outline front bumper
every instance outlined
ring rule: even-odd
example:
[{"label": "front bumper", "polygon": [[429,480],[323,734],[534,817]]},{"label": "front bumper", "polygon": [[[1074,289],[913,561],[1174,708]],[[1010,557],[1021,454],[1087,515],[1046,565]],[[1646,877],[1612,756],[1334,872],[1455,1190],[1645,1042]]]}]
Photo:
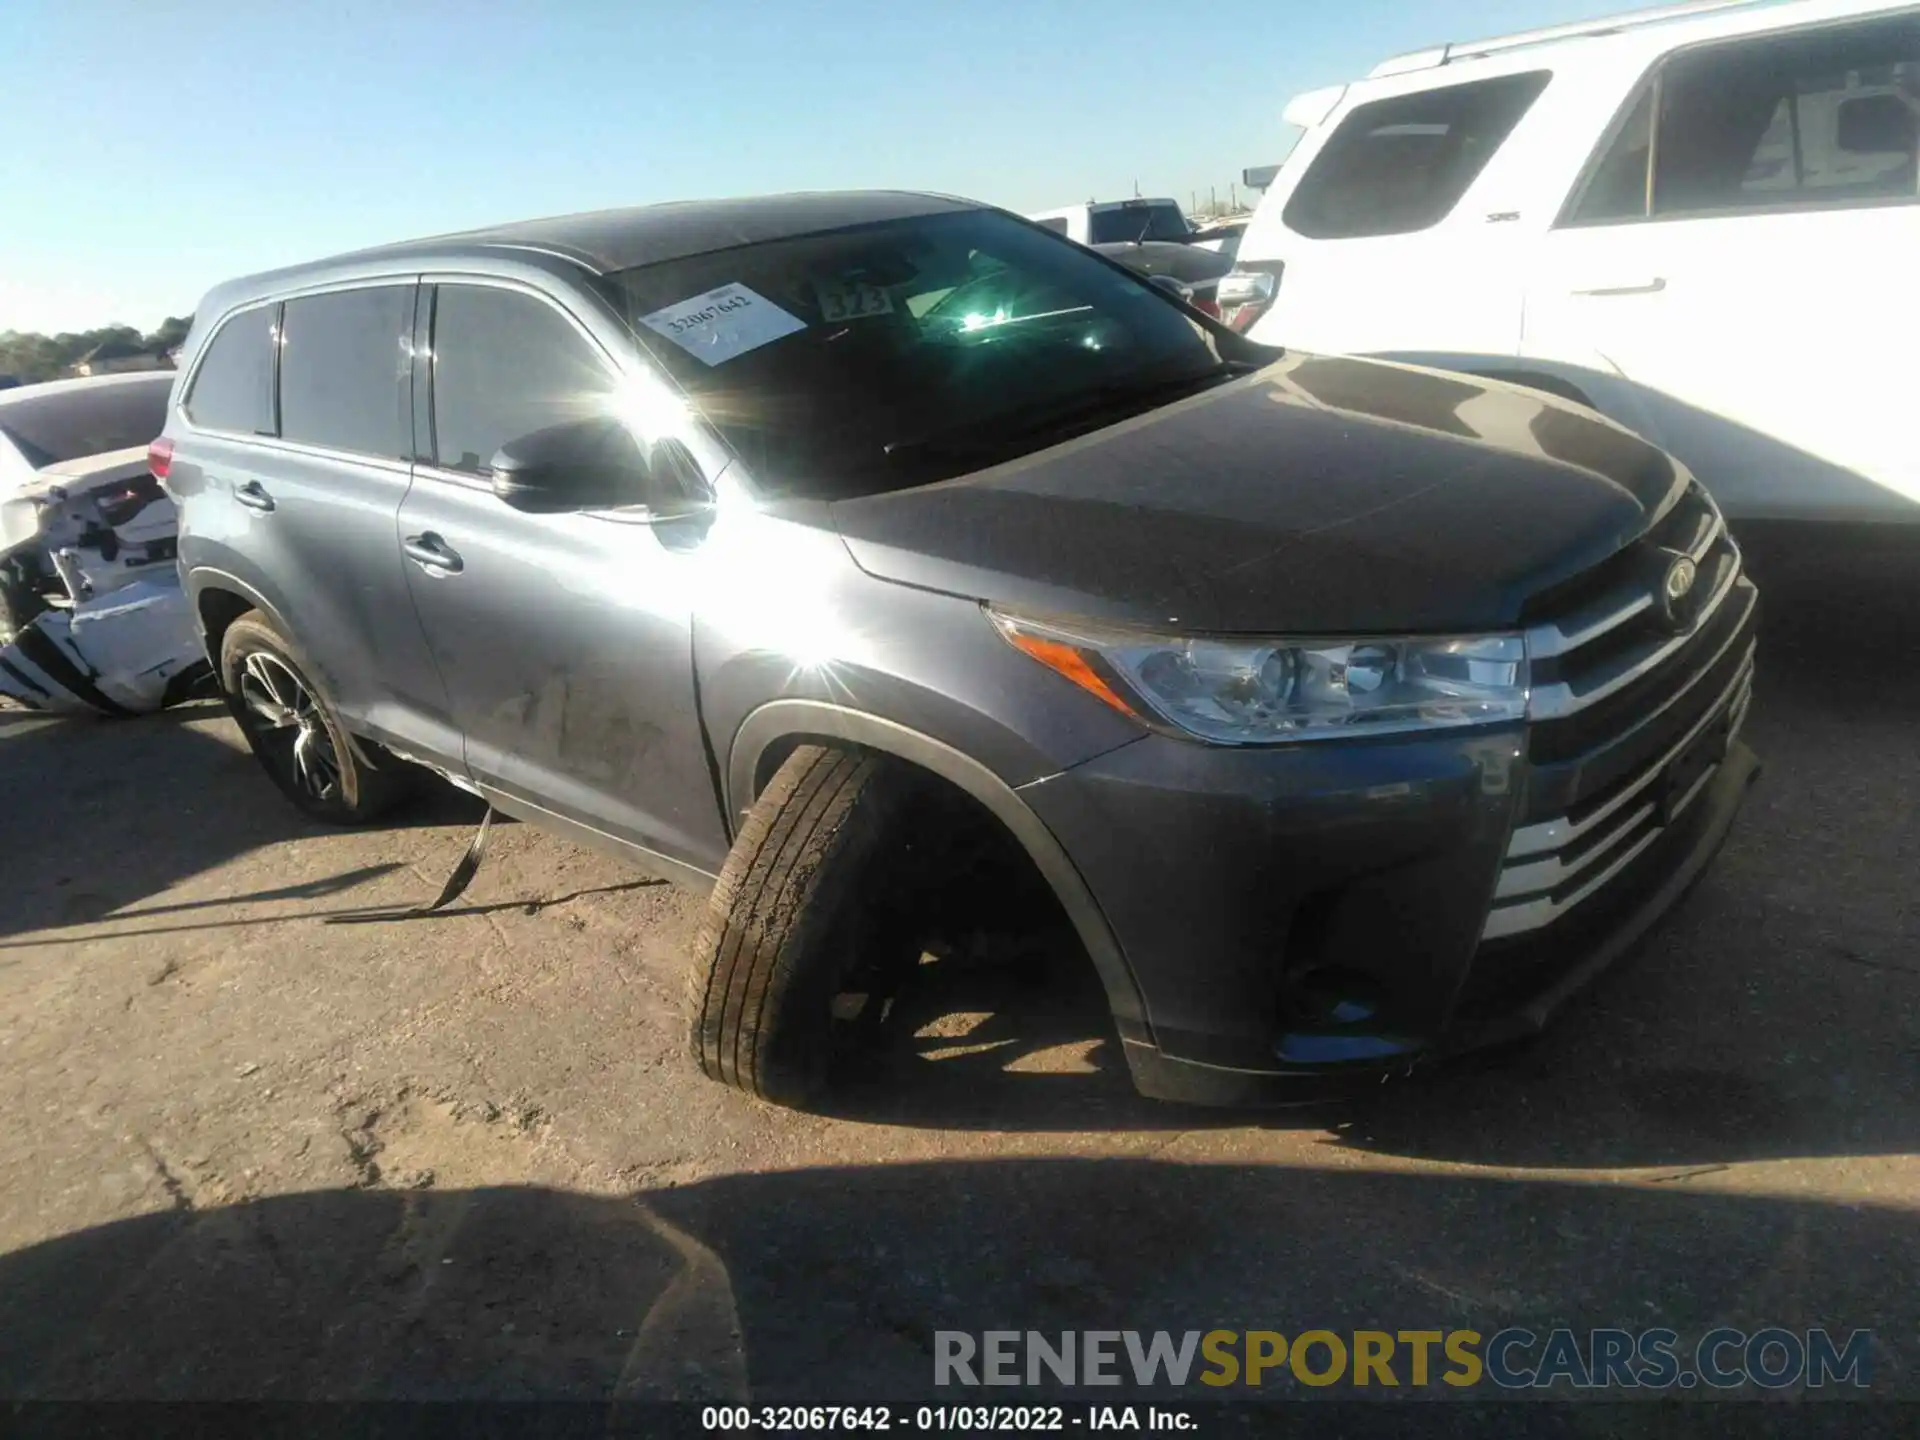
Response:
[{"label": "front bumper", "polygon": [[1121,1039],[1137,1089],[1157,1098],[1216,1104],[1306,1102],[1366,1087],[1429,1060],[1538,1031],[1564,999],[1631,947],[1700,875],[1727,835],[1758,762],[1737,738],[1753,676],[1749,621],[1723,665],[1701,673],[1698,701],[1656,733],[1650,724],[1577,762],[1588,771],[1625,756],[1635,764],[1596,801],[1559,818],[1554,797],[1570,767],[1531,759],[1525,729],[1258,750],[1222,750],[1153,736],[1027,788],[1024,796],[1070,853],[1112,928],[1141,997],[1144,1022],[1120,1021]]}]

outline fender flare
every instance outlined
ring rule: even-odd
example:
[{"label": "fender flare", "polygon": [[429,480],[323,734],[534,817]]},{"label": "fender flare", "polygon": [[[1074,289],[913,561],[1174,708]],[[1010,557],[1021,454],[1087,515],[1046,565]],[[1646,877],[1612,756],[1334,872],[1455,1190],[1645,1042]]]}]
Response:
[{"label": "fender flare", "polygon": [[[264,613],[283,634],[290,637],[295,634],[277,608],[254,588],[230,573],[213,567],[199,566],[191,569],[186,576],[186,588],[191,601],[196,627],[200,627],[203,644],[210,638],[205,634],[201,606],[201,597],[208,589],[231,593],[246,601],[250,607]],[[219,660],[218,654],[210,654],[209,659],[217,668]]]},{"label": "fender flare", "polygon": [[[207,590],[217,590],[235,595],[266,616],[277,630],[297,646],[296,633],[276,607],[254,588],[230,573],[210,566],[197,566],[187,572],[184,578],[194,620],[209,662],[217,677],[220,672],[220,656],[211,644],[205,628],[201,607],[201,597]],[[372,762],[362,745],[361,737],[348,730],[345,737],[360,764],[371,766]],[[322,677],[310,675],[309,679],[317,684]]]},{"label": "fender flare", "polygon": [[1064,847],[1012,786],[978,761],[938,740],[893,721],[825,702],[787,699],[768,702],[751,712],[740,725],[729,752],[725,775],[729,816],[739,817],[754,802],[756,775],[768,748],[784,741],[846,743],[889,754],[943,778],[974,798],[999,820],[1032,861],[1057,898],[1097,970],[1123,1041],[1152,1041],[1139,985],[1100,907]]}]

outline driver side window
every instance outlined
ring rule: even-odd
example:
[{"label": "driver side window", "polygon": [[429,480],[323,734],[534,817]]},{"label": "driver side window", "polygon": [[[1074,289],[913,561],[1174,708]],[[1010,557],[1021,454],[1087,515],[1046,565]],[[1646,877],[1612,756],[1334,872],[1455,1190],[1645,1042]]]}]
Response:
[{"label": "driver side window", "polygon": [[437,286],[432,326],[432,396],[435,463],[444,469],[474,474],[488,474],[493,456],[507,442],[546,428],[599,413],[616,382],[613,371],[594,347],[555,306],[524,292],[496,287],[455,283]]}]

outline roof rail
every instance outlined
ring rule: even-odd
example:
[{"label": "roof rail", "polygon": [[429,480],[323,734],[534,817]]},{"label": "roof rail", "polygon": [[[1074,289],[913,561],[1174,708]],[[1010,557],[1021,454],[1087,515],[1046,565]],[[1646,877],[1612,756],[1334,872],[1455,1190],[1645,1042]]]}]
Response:
[{"label": "roof rail", "polygon": [[1741,8],[1770,2],[1766,0],[1684,0],[1671,4],[1468,42],[1454,42],[1392,57],[1373,67],[1368,78],[1400,74],[1443,65],[1456,60],[1481,56],[1562,39],[1611,34],[1724,9]]}]

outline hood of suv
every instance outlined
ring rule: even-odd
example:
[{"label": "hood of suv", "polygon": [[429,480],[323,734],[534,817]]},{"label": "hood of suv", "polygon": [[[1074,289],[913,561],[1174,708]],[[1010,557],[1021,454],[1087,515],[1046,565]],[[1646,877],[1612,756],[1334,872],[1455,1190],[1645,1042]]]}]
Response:
[{"label": "hood of suv", "polygon": [[1361,360],[1294,355],[1262,371],[1115,425],[956,480],[834,504],[834,520],[859,566],[879,578],[1042,612],[1202,632],[1368,633],[1465,631],[1514,625],[1528,598],[1591,567],[1642,533],[1684,488],[1685,473],[1661,451],[1585,409],[1537,392],[1445,373]]}]

